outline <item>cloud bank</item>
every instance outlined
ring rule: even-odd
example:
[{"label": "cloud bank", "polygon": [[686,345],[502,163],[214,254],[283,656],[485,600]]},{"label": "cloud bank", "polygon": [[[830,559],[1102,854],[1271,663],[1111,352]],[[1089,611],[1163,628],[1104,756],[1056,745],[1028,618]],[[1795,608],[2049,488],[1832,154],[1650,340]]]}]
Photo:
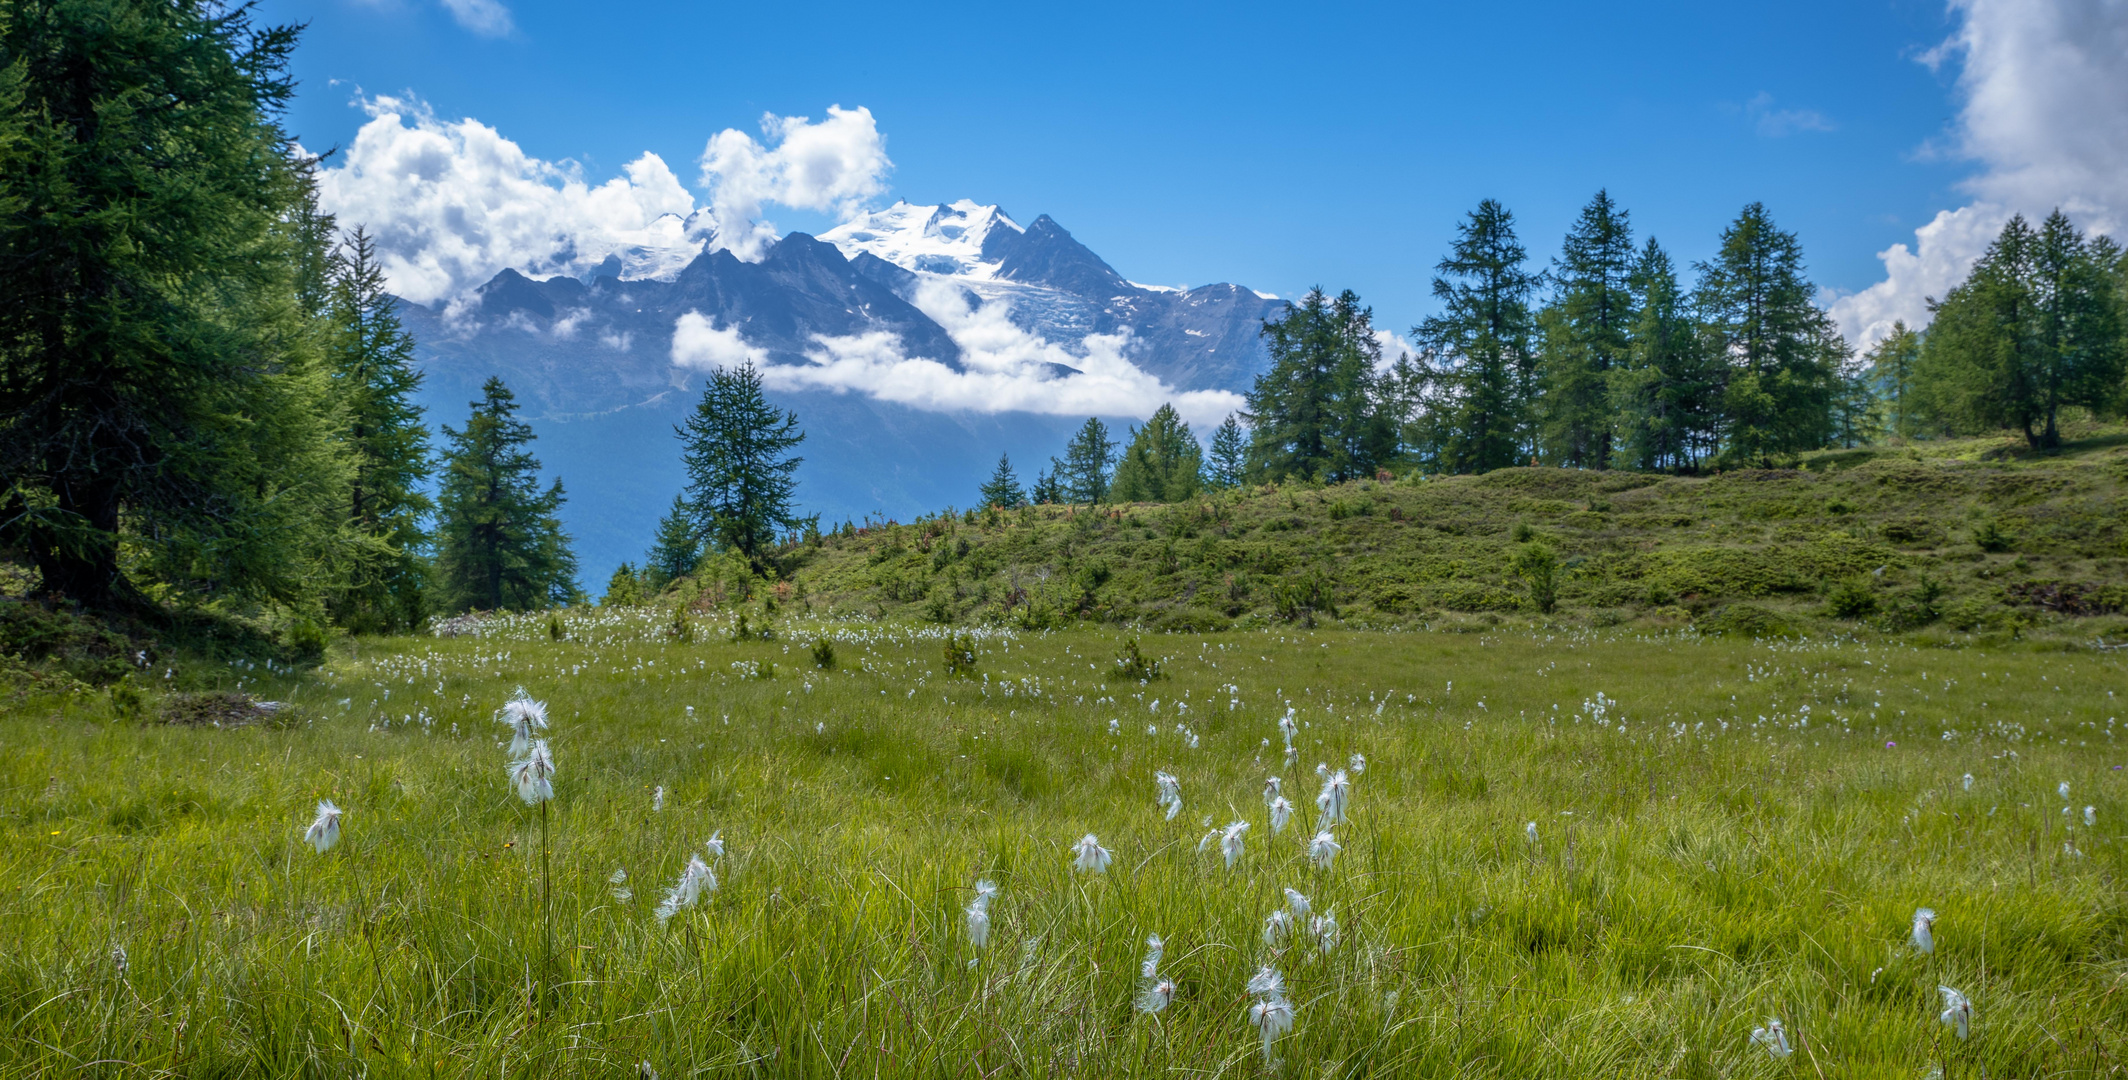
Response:
[{"label": "cloud bank", "polygon": [[1077,352],[1027,332],[1009,321],[1007,303],[996,300],[972,307],[964,290],[948,282],[928,281],[918,288],[914,305],[944,327],[962,351],[962,369],[957,371],[938,359],[908,355],[899,336],[885,330],[846,336],[814,335],[804,364],[765,365],[762,351],[745,342],[737,328],[718,328],[698,313],[683,314],[675,323],[670,357],[676,366],[701,370],[734,365],[750,358],[761,367],[764,383],[775,389],[849,391],[926,410],[1148,417],[1161,403],[1169,403],[1205,437],[1228,414],[1243,407],[1242,396],[1224,390],[1178,391],[1127,359],[1128,335],[1091,334],[1082,339]]},{"label": "cloud bank", "polygon": [[844,222],[864,212],[866,202],[886,192],[885,176],[893,168],[874,118],[867,108],[846,109],[831,105],[827,119],[814,124],[808,117],[781,117],[764,113],[760,127],[773,146],[768,146],[733,128],[711,136],[700,158],[702,186],[711,190],[714,219],[734,224],[716,235],[712,246],[727,248],[739,257],[751,260],[778,237],[773,224],[761,220],[762,207],[771,202],[794,208],[833,212]]},{"label": "cloud bank", "polygon": [[2013,212],[2040,217],[2059,206],[2088,230],[2118,235],[2128,220],[2128,71],[2128,4],[2115,0],[1951,0],[1961,25],[1947,41],[1922,59],[1932,65],[1953,58],[1963,60],[1958,86],[1963,106],[1950,134],[1949,152],[1981,163],[1983,171],[1961,185],[1975,200],[1964,207],[1943,211],[1916,231],[1914,244],[1899,243],[1880,253],[1887,279],[1832,303],[1832,314],[1850,340],[1865,346],[1883,338],[1896,319],[1916,327],[1927,323],[1926,297],[1940,297],[1957,284]]}]

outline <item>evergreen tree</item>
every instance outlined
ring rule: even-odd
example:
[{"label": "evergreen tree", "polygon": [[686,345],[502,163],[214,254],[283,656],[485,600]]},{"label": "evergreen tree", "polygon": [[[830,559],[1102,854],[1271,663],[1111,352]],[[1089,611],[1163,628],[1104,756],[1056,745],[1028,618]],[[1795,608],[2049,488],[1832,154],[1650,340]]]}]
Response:
[{"label": "evergreen tree", "polygon": [[796,528],[805,522],[794,511],[795,472],[804,459],[788,455],[805,437],[795,413],[776,411],[764,396],[761,377],[750,361],[736,368],[721,368],[712,373],[696,411],[678,432],[685,446],[684,461],[689,476],[688,503],[699,534],[716,550],[739,553],[759,573],[770,572],[769,558],[779,530]]},{"label": "evergreen tree", "polygon": [[1630,279],[1636,262],[1628,214],[1601,190],[1583,210],[1566,240],[1551,276],[1556,295],[1540,316],[1542,392],[1540,407],[1543,446],[1551,460],[1562,465],[1599,469],[1609,468],[1614,435],[1610,372],[1626,364],[1635,317]]},{"label": "evergreen tree", "polygon": [[1162,405],[1142,428],[1135,428],[1117,466],[1112,487],[1112,497],[1119,502],[1180,502],[1194,497],[1202,487],[1203,451],[1190,429],[1169,404]]},{"label": "evergreen tree", "polygon": [[1239,486],[1244,480],[1246,455],[1246,438],[1236,417],[1231,413],[1215,431],[1206,464],[1206,484],[1214,489],[1229,489]]},{"label": "evergreen tree", "polygon": [[353,460],[347,514],[352,531],[363,540],[343,586],[329,599],[328,610],[336,621],[358,632],[390,632],[409,628],[421,621],[426,568],[423,556],[429,541],[423,522],[434,506],[422,487],[430,472],[427,433],[413,397],[423,378],[413,367],[414,340],[402,327],[377,258],[374,239],[359,226],[327,264],[324,322],[328,368],[333,382],[342,442]]},{"label": "evergreen tree", "polygon": [[625,561],[618,566],[610,577],[606,590],[599,602],[601,607],[617,607],[638,606],[646,602],[649,594],[643,576],[629,563]]},{"label": "evergreen tree", "polygon": [[1001,453],[999,461],[991,477],[979,490],[980,505],[997,507],[1003,509],[1016,509],[1026,503],[1026,496],[1010,464],[1008,455]]},{"label": "evergreen tree", "polygon": [[1271,357],[1270,369],[1257,377],[1247,399],[1250,434],[1246,471],[1249,477],[1275,483],[1290,478],[1333,483],[1369,476],[1395,453],[1395,426],[1376,400],[1376,368],[1381,355],[1370,312],[1349,289],[1333,300],[1316,287],[1297,305],[1288,304],[1280,319],[1265,322],[1263,330]]},{"label": "evergreen tree", "polygon": [[437,534],[437,599],[440,610],[532,610],[574,602],[582,597],[575,580],[577,565],[557,513],[566,498],[559,478],[542,493],[538,481],[539,463],[525,447],[536,438],[527,424],[517,418],[514,396],[499,378],[488,378],[462,432],[446,427]]},{"label": "evergreen tree", "polygon": [[1735,461],[1758,461],[1774,454],[1789,454],[1824,446],[1832,435],[1832,407],[1848,352],[1826,315],[1811,302],[1816,289],[1805,276],[1801,248],[1794,234],[1777,229],[1763,205],[1753,202],[1723,234],[1716,259],[1699,265],[1700,278],[1695,297],[1707,346],[1727,363],[1722,399],[1725,455]]},{"label": "evergreen tree", "polygon": [[2035,450],[2059,446],[2059,412],[2074,405],[2102,412],[2119,404],[2124,366],[2123,297],[2113,270],[2120,254],[2109,241],[2088,241],[2058,209],[2035,231],[2020,215],[2011,220],[1963,282],[1938,305],[1915,373],[1937,411],[1967,430],[2003,426],[2019,430]]},{"label": "evergreen tree", "polygon": [[1637,259],[1632,280],[1636,317],[1625,365],[1611,372],[1612,397],[1617,409],[1618,432],[1624,462],[1642,470],[1688,470],[1715,450],[1718,431],[1719,362],[1702,345],[1670,258],[1652,237]]},{"label": "evergreen tree", "polygon": [[[1029,502],[1038,505],[1060,504],[1063,500],[1062,490],[1052,471],[1045,471],[1039,473],[1029,492]],[[1052,459],[1053,466],[1056,460]]]},{"label": "evergreen tree", "polygon": [[1913,389],[1916,368],[1921,352],[1921,335],[1897,320],[1890,333],[1867,353],[1868,377],[1874,385],[1886,411],[1885,423],[1890,434],[1899,437],[1912,437],[1918,433],[1919,423],[1914,411]]},{"label": "evergreen tree", "polygon": [[1090,417],[1067,445],[1064,460],[1051,459],[1051,474],[1063,500],[1072,503],[1092,504],[1105,501],[1109,496],[1110,469],[1115,459],[1115,442],[1110,439],[1108,429],[1097,417]]},{"label": "evergreen tree", "polygon": [[1851,360],[1838,367],[1832,409],[1832,443],[1838,447],[1851,448],[1873,442],[1884,429],[1884,405],[1873,383],[1870,364],[1860,360]]},{"label": "evergreen tree", "polygon": [[1522,463],[1532,452],[1536,370],[1529,296],[1541,279],[1525,270],[1526,253],[1515,236],[1512,214],[1497,201],[1486,199],[1460,224],[1454,250],[1438,264],[1431,291],[1445,309],[1412,329],[1422,349],[1430,398],[1430,454],[1441,468],[1455,472],[1480,472]]},{"label": "evergreen tree", "polygon": [[684,496],[676,495],[670,510],[659,522],[652,547],[646,555],[640,574],[646,586],[653,590],[661,590],[671,582],[694,572],[702,553],[693,515]]},{"label": "evergreen tree", "polygon": [[27,550],[47,589],[96,607],[146,604],[148,582],[164,597],[275,600],[315,610],[317,585],[345,561],[342,516],[348,464],[333,443],[316,336],[300,297],[311,238],[310,165],[277,122],[295,87],[285,68],[299,28],[254,26],[249,9],[196,0],[45,0],[0,8],[0,202],[0,538]]}]

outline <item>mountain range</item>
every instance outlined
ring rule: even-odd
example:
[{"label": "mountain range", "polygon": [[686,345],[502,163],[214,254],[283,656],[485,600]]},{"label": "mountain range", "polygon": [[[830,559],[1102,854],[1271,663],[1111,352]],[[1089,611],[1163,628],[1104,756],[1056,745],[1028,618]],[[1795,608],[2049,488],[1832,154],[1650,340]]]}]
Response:
[{"label": "mountain range", "polygon": [[1184,289],[1131,283],[1046,214],[1023,226],[997,207],[966,201],[930,206],[903,203],[858,217],[817,237],[788,233],[751,263],[710,245],[693,254],[649,251],[611,257],[582,277],[536,277],[508,268],[466,295],[429,305],[399,303],[425,378],[420,397],[432,425],[459,425],[487,376],[503,377],[538,436],[535,453],[569,493],[563,516],[577,547],[586,588],[596,592],[617,562],[638,558],[683,480],[674,428],[694,405],[709,367],[750,359],[761,369],[775,404],[796,413],[808,436],[798,477],[801,508],[824,519],[901,518],[950,505],[968,505],[1003,451],[1028,483],[1089,413],[1103,415],[1118,434],[1170,398],[1204,429],[1235,404],[1267,362],[1259,327],[1282,312],[1284,300],[1229,283]]}]

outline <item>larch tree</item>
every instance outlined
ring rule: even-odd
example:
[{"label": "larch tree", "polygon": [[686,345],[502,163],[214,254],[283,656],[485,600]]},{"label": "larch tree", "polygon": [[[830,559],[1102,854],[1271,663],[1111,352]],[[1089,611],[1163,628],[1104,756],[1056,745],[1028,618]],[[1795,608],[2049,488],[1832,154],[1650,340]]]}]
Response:
[{"label": "larch tree", "polygon": [[445,426],[437,529],[437,608],[447,612],[471,610],[537,610],[582,599],[576,580],[577,562],[557,513],[566,498],[559,478],[542,491],[539,482],[540,463],[526,447],[536,438],[529,425],[517,418],[514,396],[499,378],[489,377],[462,431]]},{"label": "larch tree", "polygon": [[1067,445],[1064,457],[1061,461],[1052,457],[1050,473],[1064,502],[1083,504],[1099,503],[1108,500],[1116,447],[1105,424],[1096,417],[1090,417]]},{"label": "larch tree", "polygon": [[1232,489],[1243,483],[1245,477],[1247,438],[1236,416],[1229,414],[1214,432],[1206,459],[1205,475],[1208,486],[1218,489]]},{"label": "larch tree", "polygon": [[979,489],[980,505],[1004,509],[1016,509],[1026,503],[1026,495],[1010,463],[1008,454],[1001,453],[998,463],[991,476]]},{"label": "larch tree", "polygon": [[1848,351],[1827,315],[1812,302],[1816,290],[1805,274],[1801,247],[1795,235],[1777,228],[1762,203],[1753,203],[1723,232],[1715,259],[1697,265],[1700,277],[1694,296],[1705,344],[1726,364],[1722,398],[1724,457],[1741,464],[1823,447],[1833,435],[1833,406]]},{"label": "larch tree", "polygon": [[1452,472],[1480,472],[1522,463],[1533,452],[1537,370],[1530,296],[1542,279],[1525,268],[1528,255],[1515,236],[1513,215],[1499,202],[1487,198],[1459,225],[1453,251],[1439,262],[1431,290],[1444,309],[1412,329],[1425,365],[1434,445],[1428,451],[1439,467]]},{"label": "larch tree", "polygon": [[759,573],[771,572],[770,558],[779,534],[807,523],[795,511],[796,470],[804,460],[789,453],[806,438],[795,413],[776,410],[766,399],[760,374],[750,361],[736,367],[719,368],[711,374],[695,412],[677,432],[684,446],[683,458],[689,481],[686,498],[698,532],[714,550],[738,553]]},{"label": "larch tree", "polygon": [[1143,427],[1134,429],[1119,459],[1113,482],[1113,498],[1119,502],[1180,502],[1194,497],[1202,489],[1203,452],[1198,440],[1170,404],[1163,404]]},{"label": "larch tree", "polygon": [[1654,238],[1649,238],[1637,258],[1631,282],[1636,319],[1624,364],[1610,372],[1611,394],[1617,410],[1618,453],[1623,463],[1642,470],[1690,470],[1716,449],[1721,378],[1720,363],[1702,346],[1696,323],[1670,257]]},{"label": "larch tree", "polygon": [[1268,370],[1254,380],[1244,416],[1250,427],[1246,471],[1249,479],[1278,482],[1290,479],[1334,483],[1370,476],[1396,453],[1394,422],[1380,407],[1375,394],[1380,350],[1370,312],[1349,289],[1333,299],[1316,287],[1297,304],[1289,304],[1279,319],[1265,322],[1262,332],[1272,359]]},{"label": "larch tree", "polygon": [[1541,395],[1538,412],[1542,444],[1548,459],[1560,465],[1597,469],[1610,468],[1615,429],[1610,373],[1626,364],[1636,319],[1631,284],[1636,258],[1628,215],[1601,189],[1580,213],[1549,276],[1555,295],[1539,316]]}]

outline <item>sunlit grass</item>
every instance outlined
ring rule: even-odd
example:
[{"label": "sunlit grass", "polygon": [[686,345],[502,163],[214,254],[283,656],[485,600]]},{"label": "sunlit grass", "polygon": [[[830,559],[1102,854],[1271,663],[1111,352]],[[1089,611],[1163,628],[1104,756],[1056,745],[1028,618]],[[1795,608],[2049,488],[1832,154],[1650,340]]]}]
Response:
[{"label": "sunlit grass", "polygon": [[[0,1068],[14,1074],[620,1075],[646,1060],[662,1075],[1263,1074],[1246,982],[1266,962],[1282,971],[1297,1023],[1274,1047],[1276,1075],[1728,1076],[2112,1075],[2128,1043],[2119,725],[2122,660],[2088,653],[1922,651],[1858,642],[1779,645],[1618,635],[1446,635],[1287,631],[1142,640],[1171,674],[1148,684],[1110,681],[1114,634],[980,634],[976,678],[943,675],[942,631],[835,626],[837,667],[816,669],[806,626],[772,642],[675,644],[650,611],[580,617],[560,644],[531,618],[483,639],[365,641],[307,678],[236,670],[251,691],[298,702],[303,724],[216,730],[119,723],[93,701],[14,710],[0,726]],[[494,713],[519,685],[547,703],[553,752],[551,947],[540,919],[539,818],[506,776],[510,730]],[[1318,762],[1342,768],[1363,753],[1332,870],[1311,864]],[[1266,947],[1263,926],[1290,886],[1340,923],[1336,947]],[[694,855],[712,862],[719,886],[661,925],[651,912]],[[1135,1010],[1147,934],[1160,934],[1174,1001],[1154,1017]],[[321,856],[302,841],[320,798],[343,810],[341,843]],[[1940,984],[1970,995],[1977,1019],[1965,1043],[1938,1022]],[[979,877],[998,882],[986,947],[971,945],[966,912]],[[1075,872],[1071,847],[1089,833],[1115,855],[1106,873]],[[1274,837],[1263,791],[1274,773],[1298,810]],[[1797,1052],[1778,1061],[1749,1036],[1778,1016]],[[1919,906],[1937,911],[1933,956],[1905,946]],[[1250,821],[1233,871],[1207,830]],[[1174,774],[1184,807],[1172,821],[1156,802],[1155,771]],[[1277,722],[1290,704],[1299,723],[1296,767],[1286,769]]]}]

